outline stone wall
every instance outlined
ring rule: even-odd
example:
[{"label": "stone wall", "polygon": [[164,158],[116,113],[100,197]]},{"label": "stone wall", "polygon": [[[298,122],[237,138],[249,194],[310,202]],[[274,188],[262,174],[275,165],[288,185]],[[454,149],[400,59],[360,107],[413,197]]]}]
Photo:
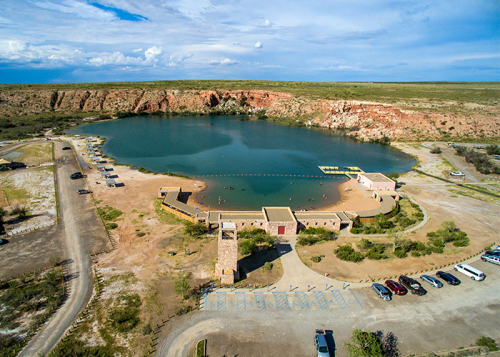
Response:
[{"label": "stone wall", "polygon": [[216,265],[215,270],[216,277],[221,279],[221,284],[233,284],[235,280],[239,278],[237,262],[238,244],[237,240],[236,231],[231,231],[231,237],[225,237],[225,232],[221,230],[219,233],[218,246],[218,262]]},{"label": "stone wall", "polygon": [[297,222],[267,222],[267,225],[266,232],[272,235],[278,235],[278,227],[280,226],[284,226],[285,228],[285,235],[293,235],[297,234]]},{"label": "stone wall", "polygon": [[317,219],[319,220],[311,219],[306,219],[308,220],[301,219],[303,220],[298,220],[298,228],[299,230],[306,229],[311,227],[316,228],[322,227],[332,231],[340,231],[341,221],[340,219],[334,220],[327,220]]}]

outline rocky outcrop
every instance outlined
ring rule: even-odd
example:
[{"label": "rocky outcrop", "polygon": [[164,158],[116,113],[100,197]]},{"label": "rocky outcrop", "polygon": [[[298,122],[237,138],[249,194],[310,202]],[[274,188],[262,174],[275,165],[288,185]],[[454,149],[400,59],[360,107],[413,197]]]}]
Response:
[{"label": "rocky outcrop", "polygon": [[497,137],[500,124],[496,116],[480,115],[473,117],[460,117],[453,115],[406,111],[393,105],[378,103],[359,101],[312,99],[295,96],[285,93],[260,90],[199,90],[201,91],[176,89],[162,90],[76,90],[62,91],[31,89],[12,91],[4,90],[0,91],[0,117],[20,116],[52,111],[57,112],[73,112],[112,114],[119,112],[164,112],[231,113],[235,112],[264,115],[276,118],[285,118],[293,120],[299,125],[314,126],[343,131],[348,135],[364,140],[372,140],[384,138],[397,139],[434,139],[448,136],[487,137]]}]

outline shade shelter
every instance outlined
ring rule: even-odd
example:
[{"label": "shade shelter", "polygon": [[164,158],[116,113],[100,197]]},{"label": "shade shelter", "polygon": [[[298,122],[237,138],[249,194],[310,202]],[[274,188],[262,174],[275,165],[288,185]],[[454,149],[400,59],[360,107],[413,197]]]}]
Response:
[{"label": "shade shelter", "polygon": [[101,173],[101,179],[104,179],[102,180],[110,178],[111,175],[108,172],[104,171],[102,172]]},{"label": "shade shelter", "polygon": [[101,172],[103,172],[107,171],[105,165],[97,165],[97,170]]},{"label": "shade shelter", "polygon": [[11,165],[11,162],[8,161],[2,158],[1,160],[0,158],[0,167],[4,167],[3,168],[7,167],[7,165]]},{"label": "shade shelter", "polygon": [[106,180],[106,183],[107,187],[116,187],[116,181],[113,179],[108,179],[110,180]]}]

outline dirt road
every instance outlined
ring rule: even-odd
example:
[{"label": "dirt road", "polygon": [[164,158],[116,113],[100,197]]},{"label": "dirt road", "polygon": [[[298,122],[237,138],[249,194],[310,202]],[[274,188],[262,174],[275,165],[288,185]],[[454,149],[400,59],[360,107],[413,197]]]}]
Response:
[{"label": "dirt road", "polygon": [[44,356],[52,350],[82,309],[87,303],[92,293],[92,278],[90,260],[88,253],[93,245],[106,246],[107,238],[103,227],[97,216],[92,202],[89,196],[76,194],[77,189],[86,187],[85,181],[81,179],[77,180],[70,180],[68,175],[79,170],[73,151],[62,151],[61,149],[66,143],[54,142],[55,150],[57,191],[60,207],[60,226],[63,231],[63,241],[65,245],[65,257],[69,260],[68,268],[71,273],[70,278],[70,292],[66,301],[58,311],[22,351],[18,356],[34,356],[41,352]]}]

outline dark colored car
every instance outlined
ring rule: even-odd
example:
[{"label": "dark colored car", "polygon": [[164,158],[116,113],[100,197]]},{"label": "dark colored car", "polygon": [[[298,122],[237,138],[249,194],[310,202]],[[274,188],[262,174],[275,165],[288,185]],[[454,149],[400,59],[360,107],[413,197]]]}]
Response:
[{"label": "dark colored car", "polygon": [[399,283],[405,287],[406,288],[413,294],[419,295],[421,296],[426,294],[427,292],[420,284],[420,283],[413,279],[406,276],[400,276],[399,279]]},{"label": "dark colored car", "polygon": [[79,195],[84,194],[88,194],[91,192],[89,191],[84,189],[80,189],[77,191]]},{"label": "dark colored car", "polygon": [[400,284],[392,280],[387,280],[386,279],[385,284],[387,287],[389,289],[397,295],[403,295],[407,294],[407,289]]},{"label": "dark colored car", "polygon": [[71,180],[72,179],[76,179],[83,178],[83,176],[81,172],[77,172],[70,175]]},{"label": "dark colored car", "polygon": [[448,283],[450,285],[458,285],[460,284],[460,280],[454,276],[452,274],[441,271],[437,271],[439,272],[436,272],[436,276],[437,276]]},{"label": "dark colored car", "polygon": [[314,339],[314,344],[316,348],[318,357],[328,357],[330,356],[328,346],[327,344],[324,330],[316,329],[316,333]]},{"label": "dark colored car", "polygon": [[63,150],[69,150],[72,148],[70,147],[66,146],[61,149]]},{"label": "dark colored car", "polygon": [[486,251],[485,254],[496,256],[500,256],[500,251],[496,250],[492,250],[494,251]]}]

